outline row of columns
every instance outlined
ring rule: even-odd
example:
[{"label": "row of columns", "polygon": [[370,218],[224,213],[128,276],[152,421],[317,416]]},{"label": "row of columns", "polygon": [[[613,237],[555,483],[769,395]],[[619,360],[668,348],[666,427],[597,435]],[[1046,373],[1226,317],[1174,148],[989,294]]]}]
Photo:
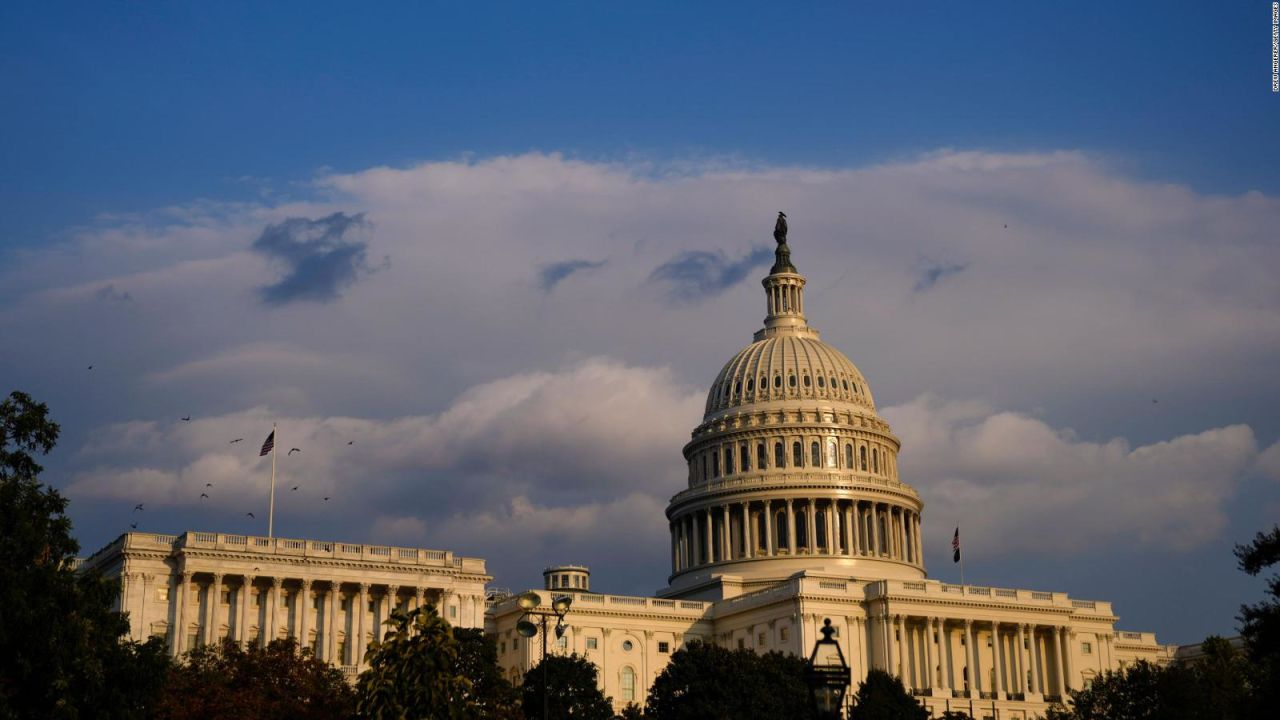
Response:
[{"label": "row of columns", "polygon": [[[702,507],[679,515],[670,525],[673,573],[710,563],[799,554],[802,548],[807,554],[884,557],[922,566],[921,521],[919,513],[909,508],[888,503],[827,498],[786,498],[778,500],[747,501]],[[804,532],[797,535],[797,518],[803,512]],[[823,527],[823,537],[819,539],[818,528]]]},{"label": "row of columns", "polygon": [[[1075,686],[1071,655],[1071,633],[1066,626],[1047,626],[997,621],[952,620],[931,616],[919,617],[893,614],[880,616],[885,667],[903,680],[904,684],[918,691],[938,690],[960,697],[1008,699],[1010,693],[1063,696]],[[981,652],[979,632],[985,629],[991,638],[990,667]],[[952,632],[961,632],[959,651],[952,642]]]},{"label": "row of columns", "polygon": [[[841,442],[830,437],[805,436],[776,439],[771,441],[729,442],[707,448],[693,455],[689,463],[689,482],[705,481],[735,474],[771,469],[830,469],[866,472],[885,477],[894,477],[892,454],[887,446],[878,443],[858,442]],[[818,457],[816,463],[813,455],[813,444],[818,444]],[[800,453],[797,459],[794,445],[800,444]],[[826,444],[830,442],[835,442],[834,453]]]},{"label": "row of columns", "polygon": [[[195,571],[183,570],[177,574],[177,594],[171,603],[173,622],[170,644],[172,654],[176,656],[191,649],[186,629],[193,623],[198,625],[197,644],[213,644],[219,641],[218,629],[224,622],[230,629],[230,639],[246,646],[254,640],[261,646],[279,637],[282,631],[307,647],[314,629],[316,644],[313,649],[316,657],[335,665],[362,665],[369,635],[378,638],[377,631],[392,609],[404,604],[408,610],[422,607],[429,599],[438,605],[443,616],[453,592],[421,587],[406,588],[413,593],[401,596],[401,585],[379,585],[380,591],[371,593],[375,586],[365,582],[351,583],[335,580],[297,579],[294,588],[285,588],[286,577],[266,577],[267,587],[260,587],[258,576],[200,572],[211,578],[202,585],[194,581]],[[483,621],[483,596],[458,595],[461,619],[474,625]],[[219,612],[224,579],[238,577],[240,582],[227,588],[236,593],[234,603],[228,603],[225,619]],[[259,618],[250,619],[252,588],[259,585],[259,606],[253,611]],[[281,610],[287,607],[286,597],[292,595],[293,608],[281,624]],[[340,653],[338,637],[341,630],[348,640],[345,653]],[[248,631],[255,624],[259,625],[257,638],[249,638]],[[344,595],[354,606],[339,611]],[[368,610],[370,598],[376,596],[377,602],[372,611]],[[343,584],[358,587],[342,593]],[[145,629],[146,617],[141,615],[138,622]],[[459,617],[446,617],[451,623],[458,624]],[[205,599],[203,606],[198,602],[202,591]],[[311,604],[313,595],[316,601],[314,609]],[[144,594],[143,614],[147,603]]]}]

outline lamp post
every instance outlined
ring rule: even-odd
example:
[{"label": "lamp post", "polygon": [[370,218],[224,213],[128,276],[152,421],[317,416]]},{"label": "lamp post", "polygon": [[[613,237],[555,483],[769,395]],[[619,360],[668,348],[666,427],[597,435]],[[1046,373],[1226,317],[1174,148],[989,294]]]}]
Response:
[{"label": "lamp post", "polygon": [[844,659],[838,643],[832,637],[835,632],[828,617],[821,629],[822,639],[816,641],[809,663],[807,678],[811,696],[815,710],[815,717],[821,720],[842,720],[842,704],[845,693],[851,682],[850,669]]},{"label": "lamp post", "polygon": [[[547,622],[549,617],[556,617],[555,634],[558,639],[562,637],[566,628],[564,618],[572,603],[572,598],[568,596],[553,597],[551,611],[538,610],[541,600],[540,594],[532,591],[519,596],[517,603],[524,613],[516,625],[517,633],[526,638],[531,638],[541,631],[542,639],[542,648],[541,663],[545,664],[547,656]],[[548,720],[548,668],[542,667],[543,708],[541,720]],[[537,618],[538,623],[533,622],[530,618]]]}]

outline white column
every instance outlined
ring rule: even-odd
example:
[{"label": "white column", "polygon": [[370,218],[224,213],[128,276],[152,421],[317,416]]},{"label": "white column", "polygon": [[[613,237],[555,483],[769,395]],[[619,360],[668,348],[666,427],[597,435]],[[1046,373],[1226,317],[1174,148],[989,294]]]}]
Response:
[{"label": "white column", "polygon": [[360,667],[363,663],[366,639],[366,618],[367,612],[369,583],[361,583],[357,609],[356,610],[354,626],[358,626],[355,646],[355,654],[352,664]]},{"label": "white column", "polygon": [[935,618],[930,617],[926,617],[925,632],[925,652],[926,670],[925,674],[926,678],[925,687],[930,688],[934,688],[937,678],[937,672],[935,668],[934,655],[935,641],[934,626]]},{"label": "white column", "polygon": [[1062,636],[1063,646],[1064,688],[1064,694],[1068,691],[1074,688],[1073,668],[1072,653],[1073,647],[1072,634],[1069,626],[1061,628]]},{"label": "white column", "polygon": [[344,659],[337,657],[337,610],[340,603],[340,584],[336,581],[330,581],[330,588],[326,598],[325,607],[328,617],[324,638],[326,649],[325,658],[331,665],[342,665]]},{"label": "white column", "polygon": [[829,500],[826,512],[827,538],[827,555],[835,555],[839,554],[839,541],[837,535],[837,529],[839,525],[836,517],[837,513],[837,503],[835,499]]},{"label": "white column", "polygon": [[[298,594],[297,608],[299,613],[298,632],[298,643],[301,648],[310,648],[309,638],[312,609],[311,590],[312,581],[308,578],[304,578],[301,582],[301,588]],[[317,657],[319,648],[317,646]]]},{"label": "white column", "polygon": [[178,586],[175,601],[176,605],[174,613],[175,623],[174,631],[171,645],[173,654],[176,656],[185,651],[186,622],[185,615],[188,587],[191,571],[182,570],[177,574]]},{"label": "white column", "polygon": [[1027,657],[1025,637],[1025,626],[1020,622],[1017,627],[1017,634],[1018,680],[1016,687],[1016,692],[1026,693],[1030,690],[1027,686]]},{"label": "white column", "polygon": [[896,626],[896,616],[890,616],[887,612],[883,617],[886,653],[886,672],[893,676],[898,674],[895,662]]},{"label": "white column", "polygon": [[897,675],[906,682],[908,678],[906,670],[908,660],[904,645],[907,641],[907,635],[905,621],[905,617],[900,615],[895,615],[895,623],[897,631],[895,634],[897,645],[896,649],[898,660]]},{"label": "white column", "polygon": [[742,502],[742,557],[749,559],[754,556],[753,547],[754,538],[751,525],[750,502]]},{"label": "white column", "polygon": [[852,509],[854,528],[854,549],[853,554],[861,555],[865,554],[864,550],[865,546],[865,522],[861,507],[861,503],[856,500],[852,502]]},{"label": "white column", "polygon": [[844,554],[852,556],[856,553],[854,541],[854,529],[852,505],[844,507],[843,512],[844,525],[843,530]]},{"label": "white column", "polygon": [[1032,675],[1033,681],[1032,685],[1033,691],[1042,695],[1046,693],[1046,684],[1044,676],[1044,660],[1041,653],[1038,634],[1035,625],[1029,626],[1029,641],[1032,663]]},{"label": "white column", "polygon": [[872,555],[877,557],[881,554],[881,550],[879,522],[879,512],[877,504],[873,502],[871,506],[872,549]]},{"label": "white column", "polygon": [[423,607],[425,600],[425,590],[421,587],[415,587],[415,602],[414,609],[418,609]]},{"label": "white column", "polygon": [[271,633],[264,644],[264,646],[277,639],[279,635],[279,619],[281,600],[281,591],[283,579],[279,577],[272,577],[272,583],[271,616],[270,621]]},{"label": "white column", "polygon": [[999,633],[999,622],[993,619],[992,627],[993,670],[994,674],[993,691],[997,699],[1004,699],[1004,691],[1002,679],[1002,652],[1001,641]]},{"label": "white column", "polygon": [[1056,669],[1055,673],[1057,682],[1057,694],[1062,695],[1065,701],[1066,689],[1066,682],[1062,659],[1061,627],[1053,627],[1051,632],[1053,652],[1054,665]]},{"label": "white column", "polygon": [[764,513],[766,549],[766,557],[773,557],[775,554],[775,547],[776,541],[773,523],[774,515],[772,511],[772,501],[767,499],[764,503]]},{"label": "white column", "polygon": [[940,680],[938,686],[949,694],[954,681],[954,674],[953,661],[951,657],[949,637],[945,618],[936,618],[938,637],[938,660]]},{"label": "white column", "polygon": [[236,624],[235,639],[243,648],[248,640],[248,608],[251,600],[250,595],[254,576],[242,576],[242,580],[237,607],[239,618]]},{"label": "white column", "polygon": [[714,562],[714,526],[712,509],[709,506],[705,511],[704,521],[706,533],[705,536],[705,563],[708,564]]},{"label": "white column", "polygon": [[731,528],[731,513],[729,504],[722,505],[722,529],[720,534],[721,542],[721,558],[726,561],[734,558]]},{"label": "white column", "polygon": [[965,620],[966,648],[968,657],[967,670],[971,698],[979,698],[982,686],[978,660],[979,654],[971,620]]},{"label": "white column", "polygon": [[817,539],[816,526],[816,504],[814,499],[810,498],[807,502],[807,525],[806,529],[807,541],[808,546],[806,551],[811,555],[816,554],[816,543]]},{"label": "white column", "polygon": [[788,554],[794,556],[796,553],[796,525],[793,504],[793,500],[789,498],[785,501],[786,505],[786,509],[788,528]]}]

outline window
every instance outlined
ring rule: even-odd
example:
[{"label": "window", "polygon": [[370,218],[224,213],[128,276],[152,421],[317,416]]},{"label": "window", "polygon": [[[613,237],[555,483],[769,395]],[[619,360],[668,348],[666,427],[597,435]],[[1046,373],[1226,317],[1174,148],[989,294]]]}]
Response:
[{"label": "window", "polygon": [[708,478],[708,466],[707,456],[704,454],[702,457],[702,469],[701,476],[704,481]]},{"label": "window", "polygon": [[759,632],[757,638],[757,646],[761,647],[765,646],[766,642],[766,636],[764,632]]},{"label": "window", "polygon": [[[252,596],[252,607],[261,607],[263,599],[263,593],[254,593]],[[344,610],[346,607],[344,604]]]},{"label": "window", "polygon": [[867,467],[867,456],[866,447],[859,448],[860,458],[860,469],[865,472],[868,468]]},{"label": "window", "polygon": [[767,456],[766,447],[764,443],[758,443],[757,448],[757,455],[756,462],[758,470],[763,470],[766,468],[767,462],[766,464]]},{"label": "window", "polygon": [[807,374],[803,376],[803,383],[804,387],[808,388],[811,386],[811,382],[810,378]]},{"label": "window", "polygon": [[784,643],[788,642],[789,638],[789,627],[783,627],[780,629],[779,636],[780,642]]},{"label": "window", "polygon": [[835,468],[837,465],[837,445],[834,438],[828,438],[826,444],[826,465],[830,468]]},{"label": "window", "polygon": [[155,591],[155,599],[158,601],[168,601],[170,596],[169,591],[170,590],[168,586],[161,587],[157,587]]},{"label": "window", "polygon": [[734,460],[734,449],[731,445],[724,449],[724,456],[725,475],[733,475],[735,471],[734,469],[735,465]]},{"label": "window", "polygon": [[742,383],[740,379],[735,383],[734,390],[734,395],[740,395],[742,388]]},{"label": "window", "polygon": [[[785,453],[783,443],[777,442],[774,447],[774,468],[781,468],[785,467]],[[167,596],[167,589],[166,591],[166,598]]]},{"label": "window", "polygon": [[780,375],[774,375],[774,388],[781,388],[782,383]]},{"label": "window", "polygon": [[824,377],[818,375],[817,380],[817,384],[819,388],[825,388],[825,382]]},{"label": "window", "polygon": [[822,463],[821,450],[818,442],[815,441],[811,443],[811,465],[814,467],[821,467]]},{"label": "window", "polygon": [[711,457],[712,461],[712,477],[720,477],[720,463],[719,452],[714,452]]},{"label": "window", "polygon": [[227,590],[223,590],[221,593],[220,603],[224,605],[229,605],[231,602],[231,591]]},{"label": "window", "polygon": [[754,378],[750,378],[747,382],[747,391],[751,393],[754,389]]},{"label": "window", "polygon": [[636,698],[636,676],[634,670],[629,667],[623,667],[621,674],[621,688],[622,698],[624,702],[634,702]]},{"label": "window", "polygon": [[187,648],[192,649],[197,648],[203,644],[199,642],[199,633],[190,633],[187,638]]},{"label": "window", "polygon": [[374,599],[369,599],[367,603],[367,611],[372,612],[376,610],[377,605],[377,601],[373,600]]},{"label": "window", "polygon": [[788,381],[789,387],[794,388],[796,387],[796,379],[795,375],[788,375]]},{"label": "window", "polygon": [[737,649],[741,650],[745,649],[745,640],[742,638],[737,638]]},{"label": "window", "polygon": [[853,446],[850,444],[846,444],[845,449],[845,467],[851,469],[855,468]]},{"label": "window", "polygon": [[631,640],[624,640],[622,644],[622,649],[627,652],[629,652],[635,647]]},{"label": "window", "polygon": [[317,595],[313,595],[311,599],[311,608],[316,610],[320,609],[321,603],[320,597]]},{"label": "window", "polygon": [[567,649],[567,637],[562,636],[556,639],[556,647],[560,649]]},{"label": "window", "polygon": [[879,474],[878,459],[878,450],[874,449],[872,451],[872,472]]},{"label": "window", "polygon": [[1088,655],[1092,654],[1092,646],[1091,642],[1082,642],[1081,648],[1083,654]]},{"label": "window", "polygon": [[586,649],[590,650],[594,650],[598,649],[598,639],[594,637],[587,637],[586,640]]},{"label": "window", "polygon": [[749,446],[743,443],[740,447],[741,471],[745,473],[750,471],[750,457]]},{"label": "window", "polygon": [[450,618],[456,619],[458,614],[458,608],[455,606],[449,606],[449,614]]},{"label": "window", "polygon": [[803,452],[802,445],[798,440],[792,444],[792,463],[794,467],[803,467]]},{"label": "window", "polygon": [[658,645],[658,652],[662,654],[666,654],[670,652],[670,647],[668,642],[663,641],[659,641],[657,645]]},{"label": "window", "polygon": [[848,392],[850,389],[848,381],[846,379],[842,379],[842,386],[844,391]]}]

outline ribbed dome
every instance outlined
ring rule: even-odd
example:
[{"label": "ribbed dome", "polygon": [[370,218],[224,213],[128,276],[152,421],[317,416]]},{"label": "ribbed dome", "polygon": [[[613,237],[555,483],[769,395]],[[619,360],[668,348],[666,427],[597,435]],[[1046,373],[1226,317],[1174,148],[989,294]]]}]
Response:
[{"label": "ribbed dome", "polygon": [[721,370],[709,392],[705,411],[707,417],[731,407],[770,401],[812,398],[822,400],[851,403],[875,411],[874,400],[861,373],[845,355],[837,349],[821,341],[811,332],[803,334],[779,334],[756,341],[739,351]]}]

